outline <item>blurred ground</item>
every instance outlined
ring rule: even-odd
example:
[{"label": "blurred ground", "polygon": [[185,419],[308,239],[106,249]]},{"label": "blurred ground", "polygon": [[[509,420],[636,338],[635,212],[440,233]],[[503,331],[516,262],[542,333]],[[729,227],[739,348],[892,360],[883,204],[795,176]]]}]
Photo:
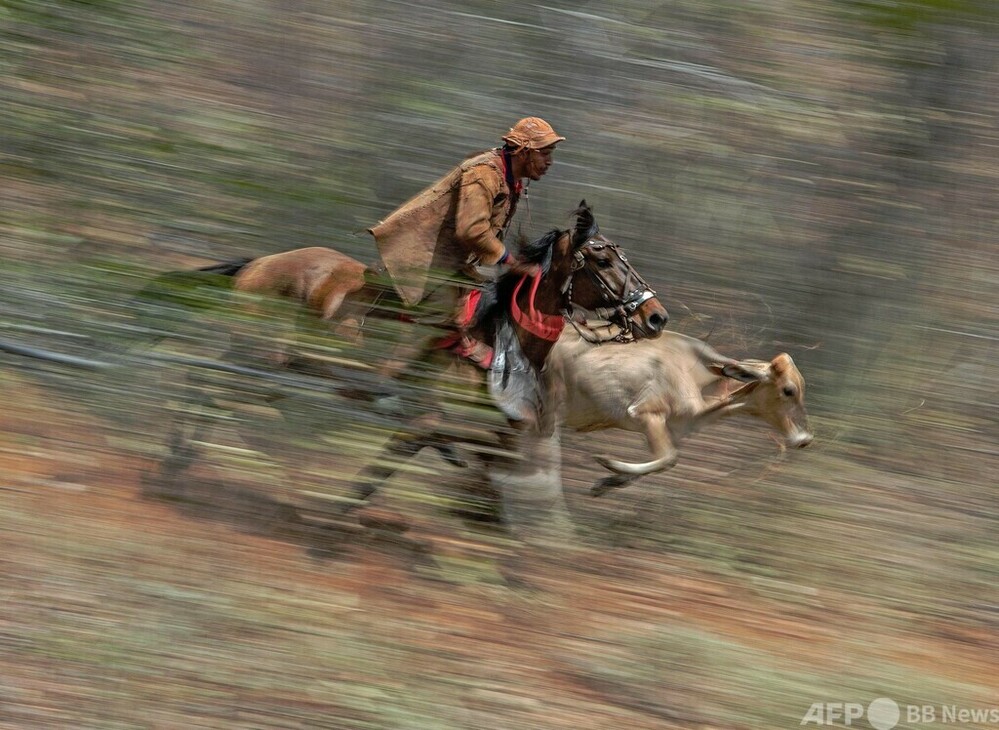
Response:
[{"label": "blurred ground", "polygon": [[[672,476],[600,501],[584,495],[593,471],[578,448],[567,450],[571,508],[584,526],[584,544],[568,556],[529,562],[536,593],[512,590],[499,584],[495,559],[510,546],[486,526],[469,525],[442,508],[394,498],[432,547],[440,568],[415,567],[411,550],[382,539],[335,540],[289,527],[265,490],[248,491],[219,478],[219,470],[195,469],[190,478],[196,501],[176,503],[143,496],[142,476],[156,465],[114,446],[105,423],[26,376],[4,372],[4,390],[18,395],[2,416],[3,534],[2,670],[0,727],[535,728],[792,727],[822,697],[867,702],[874,697],[978,706],[996,702],[996,613],[962,600],[960,571],[951,573],[955,591],[947,598],[923,591],[936,543],[956,533],[977,505],[923,500],[903,478],[887,476],[831,444],[781,463],[761,429],[744,435],[748,460],[729,432],[696,442]],[[891,550],[890,524],[908,523],[908,550]],[[809,482],[797,458],[823,464],[821,478]]]}]

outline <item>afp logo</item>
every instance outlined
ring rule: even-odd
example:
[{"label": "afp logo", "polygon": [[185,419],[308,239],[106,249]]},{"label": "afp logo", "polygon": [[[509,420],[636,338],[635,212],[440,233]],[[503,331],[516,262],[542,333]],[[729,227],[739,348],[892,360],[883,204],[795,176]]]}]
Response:
[{"label": "afp logo", "polygon": [[848,727],[852,725],[854,721],[866,716],[868,724],[875,730],[892,730],[900,720],[900,709],[897,703],[888,698],[879,698],[874,700],[865,708],[863,704],[851,702],[817,702],[812,704],[800,722],[801,726],[813,724],[818,725],[826,725],[841,724]]}]

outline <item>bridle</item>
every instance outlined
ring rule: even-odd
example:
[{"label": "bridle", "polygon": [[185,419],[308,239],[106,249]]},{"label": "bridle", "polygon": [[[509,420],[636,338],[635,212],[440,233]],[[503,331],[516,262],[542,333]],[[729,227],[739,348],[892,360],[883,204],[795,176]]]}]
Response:
[{"label": "bridle", "polygon": [[[562,307],[559,314],[547,314],[537,311],[533,305],[541,277],[540,273],[532,279],[526,312],[519,306],[517,301],[520,290],[529,277],[523,276],[515,286],[512,297],[511,312],[514,321],[525,330],[542,339],[553,342],[557,340],[566,322],[570,322],[583,338],[593,342],[619,341],[624,342],[636,339],[632,329],[631,316],[643,303],[657,295],[633,268],[617,244],[601,237],[590,238],[575,249],[569,275],[561,289]],[[611,338],[602,338],[594,333],[589,337],[580,330],[580,326],[572,315],[577,306],[572,301],[573,284],[577,274],[584,270],[588,273],[601,292],[606,301],[617,302],[613,306],[587,310],[597,317],[612,322],[618,318],[621,331]],[[628,271],[619,293],[615,291],[600,273],[588,266],[584,250],[599,251],[606,249],[611,250]]]},{"label": "bridle", "polygon": [[[617,318],[622,331],[611,339],[621,341],[633,339],[631,316],[643,303],[655,297],[656,293],[629,263],[619,245],[602,237],[588,239],[574,251],[571,272],[563,289],[564,299],[564,314],[579,332],[579,328],[570,313],[575,306],[572,302],[572,289],[576,274],[581,270],[585,270],[601,291],[606,301],[617,302],[614,306],[597,308],[591,311],[597,318],[612,321]],[[619,291],[615,291],[598,271],[586,266],[585,250],[599,251],[607,249],[614,253],[627,270],[627,275]]]}]

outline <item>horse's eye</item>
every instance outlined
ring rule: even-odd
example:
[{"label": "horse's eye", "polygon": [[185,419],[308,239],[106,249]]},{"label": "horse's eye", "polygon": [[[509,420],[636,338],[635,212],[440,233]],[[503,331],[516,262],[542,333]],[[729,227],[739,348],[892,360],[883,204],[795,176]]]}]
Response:
[{"label": "horse's eye", "polygon": [[788,385],[782,389],[783,394],[787,397],[794,397],[796,393],[794,386]]},{"label": "horse's eye", "polygon": [[597,263],[598,267],[604,269],[612,267],[612,262],[607,259],[600,259]]}]

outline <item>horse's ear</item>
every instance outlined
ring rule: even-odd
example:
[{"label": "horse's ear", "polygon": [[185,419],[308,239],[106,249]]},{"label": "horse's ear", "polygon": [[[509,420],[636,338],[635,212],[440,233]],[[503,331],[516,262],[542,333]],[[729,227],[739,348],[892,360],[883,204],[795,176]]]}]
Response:
[{"label": "horse's ear", "polygon": [[577,219],[573,239],[574,245],[578,246],[591,236],[595,226],[595,220],[592,211],[584,199],[580,204],[576,211]]}]

